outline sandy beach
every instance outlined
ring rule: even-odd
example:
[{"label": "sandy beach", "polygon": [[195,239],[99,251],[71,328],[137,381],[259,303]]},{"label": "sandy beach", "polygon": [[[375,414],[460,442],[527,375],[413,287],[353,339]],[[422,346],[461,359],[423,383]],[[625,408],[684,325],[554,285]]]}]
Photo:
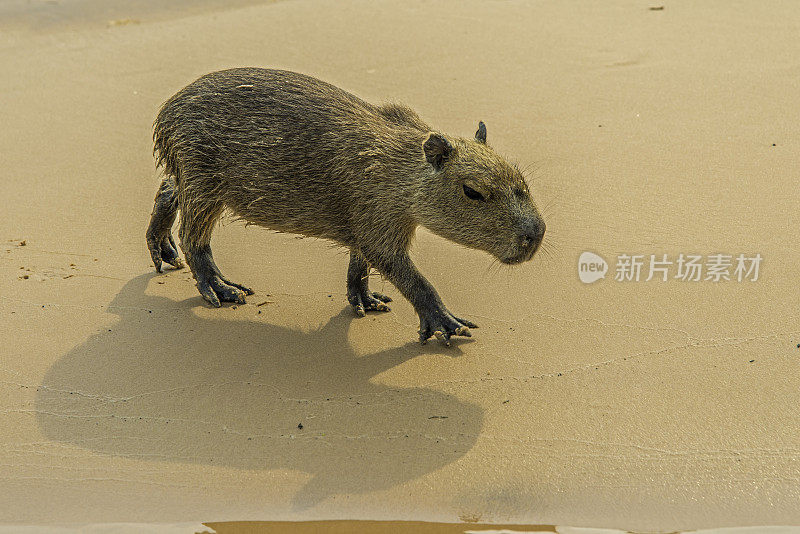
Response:
[{"label": "sandy beach", "polygon": [[[0,144],[2,153],[0,260],[0,525],[41,525],[343,519],[562,525],[660,532],[749,525],[800,525],[800,208],[800,17],[793,2],[572,2],[480,1],[402,2],[243,1],[127,7],[121,2],[14,2],[0,8]],[[214,256],[225,274],[256,289],[245,305],[207,308],[188,269],[155,273],[143,238],[160,178],[152,157],[152,124],[161,103],[203,73],[236,66],[280,67],[319,77],[374,103],[404,101],[440,131],[471,138],[480,119],[487,124],[490,145],[523,167],[548,226],[548,252],[519,267],[498,266],[487,253],[465,249],[420,229],[411,255],[453,312],[479,323],[473,337],[448,347],[417,343],[418,316],[395,288],[375,274],[371,286],[394,297],[392,312],[355,319],[344,296],[348,253],[321,240],[303,239],[225,220],[214,233]],[[732,256],[731,280],[684,280],[676,277],[679,255]],[[608,262],[606,277],[588,285],[579,278],[578,258],[588,250]],[[624,255],[645,258],[640,281],[614,279]],[[733,268],[739,255],[761,258],[759,274],[738,280]],[[647,280],[647,260],[665,255],[673,262],[667,277]]]}]

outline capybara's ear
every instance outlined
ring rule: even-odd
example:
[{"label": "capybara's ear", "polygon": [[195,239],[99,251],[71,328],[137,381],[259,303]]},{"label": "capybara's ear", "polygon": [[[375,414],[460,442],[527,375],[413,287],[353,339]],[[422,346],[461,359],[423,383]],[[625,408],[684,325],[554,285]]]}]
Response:
[{"label": "capybara's ear", "polygon": [[441,170],[444,164],[444,161],[448,159],[452,152],[453,148],[449,141],[440,134],[436,133],[431,133],[423,145],[423,149],[427,161],[437,170]]},{"label": "capybara's ear", "polygon": [[487,136],[487,130],[483,121],[479,121],[478,129],[475,135],[475,140],[482,144],[486,144]]}]

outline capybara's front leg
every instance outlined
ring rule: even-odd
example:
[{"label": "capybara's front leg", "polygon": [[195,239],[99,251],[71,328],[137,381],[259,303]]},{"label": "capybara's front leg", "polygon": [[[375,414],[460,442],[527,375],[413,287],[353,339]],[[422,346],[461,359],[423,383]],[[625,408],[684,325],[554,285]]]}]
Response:
[{"label": "capybara's front leg", "polygon": [[419,315],[420,321],[419,340],[424,345],[430,337],[434,336],[442,343],[449,346],[451,336],[460,336],[471,337],[470,328],[477,328],[476,324],[464,319],[459,318],[450,313],[444,305],[435,289],[430,283],[416,268],[408,254],[405,252],[387,257],[377,254],[368,257],[370,261],[386,278],[390,280],[411,303]]},{"label": "capybara's front leg", "polygon": [[[214,261],[210,245],[212,231],[225,206],[220,202],[209,202],[201,195],[190,195],[184,190],[181,200],[181,220],[179,232],[181,246],[189,266],[196,281],[196,285],[203,298],[213,306],[220,307],[222,302],[245,303],[245,295],[254,294],[252,290],[242,285],[231,282],[223,276]],[[195,183],[203,184],[208,182],[208,178],[201,176],[190,176]],[[190,177],[184,174],[180,185],[185,189]]]},{"label": "capybara's front leg", "polygon": [[369,264],[361,252],[356,249],[352,249],[350,255],[350,262],[347,277],[347,292],[348,300],[357,316],[362,317],[366,315],[366,311],[390,311],[389,306],[385,303],[392,302],[391,298],[378,292],[370,291],[368,283],[369,268]]}]

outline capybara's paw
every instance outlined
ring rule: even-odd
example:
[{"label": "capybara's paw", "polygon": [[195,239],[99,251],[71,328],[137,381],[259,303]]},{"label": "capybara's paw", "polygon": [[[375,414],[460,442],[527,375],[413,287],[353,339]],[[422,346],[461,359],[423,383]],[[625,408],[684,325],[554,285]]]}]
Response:
[{"label": "capybara's paw", "polygon": [[419,334],[421,343],[425,344],[429,338],[436,337],[443,345],[450,346],[450,340],[451,336],[458,336],[471,337],[470,329],[479,327],[473,322],[455,317],[447,309],[442,309],[420,316],[420,327]]},{"label": "capybara's paw", "polygon": [[367,311],[379,311],[386,312],[390,311],[390,307],[385,303],[392,302],[391,298],[378,292],[374,292],[367,290],[353,293],[348,295],[348,299],[356,315],[360,317],[365,316]]},{"label": "capybara's paw", "polygon": [[162,272],[162,261],[171,265],[176,269],[183,268],[183,263],[177,251],[172,235],[169,234],[161,237],[155,237],[147,236],[147,241],[153,262],[157,272]]},{"label": "capybara's paw", "polygon": [[231,302],[243,305],[246,301],[245,296],[254,294],[252,290],[239,284],[233,283],[225,279],[220,276],[216,275],[205,281],[197,283],[198,290],[206,301],[215,307],[220,307],[222,302]]}]

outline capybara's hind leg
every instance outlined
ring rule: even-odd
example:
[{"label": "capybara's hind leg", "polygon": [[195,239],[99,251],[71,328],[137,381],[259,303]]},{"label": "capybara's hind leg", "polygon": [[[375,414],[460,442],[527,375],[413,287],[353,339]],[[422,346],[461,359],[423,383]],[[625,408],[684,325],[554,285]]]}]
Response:
[{"label": "capybara's hind leg", "polygon": [[245,286],[227,280],[220,272],[213,259],[210,245],[206,245],[196,248],[188,248],[182,244],[189,266],[196,280],[197,287],[202,296],[213,306],[220,307],[222,302],[231,302],[245,304],[245,295],[250,295],[254,292]]},{"label": "capybara's hind leg", "polygon": [[245,295],[253,294],[252,290],[244,286],[227,280],[221,273],[214,261],[210,245],[211,233],[213,227],[222,211],[222,206],[194,205],[183,206],[180,230],[181,247],[186,257],[187,262],[196,281],[197,288],[205,300],[215,307],[220,307],[222,302],[233,302],[241,304],[245,304]]},{"label": "capybara's hind leg", "polygon": [[183,264],[178,254],[171,232],[177,213],[177,193],[174,179],[168,176],[162,182],[155,198],[155,202],[146,236],[147,244],[155,267],[158,272],[162,272],[162,262],[166,262],[177,269],[182,268]]},{"label": "capybara's hind leg", "polygon": [[368,285],[369,265],[366,259],[360,251],[356,249],[352,249],[350,255],[350,261],[347,278],[347,291],[348,299],[355,313],[360,317],[366,316],[366,311],[390,311],[389,307],[386,303],[391,302],[392,298],[377,292],[370,291]]}]

